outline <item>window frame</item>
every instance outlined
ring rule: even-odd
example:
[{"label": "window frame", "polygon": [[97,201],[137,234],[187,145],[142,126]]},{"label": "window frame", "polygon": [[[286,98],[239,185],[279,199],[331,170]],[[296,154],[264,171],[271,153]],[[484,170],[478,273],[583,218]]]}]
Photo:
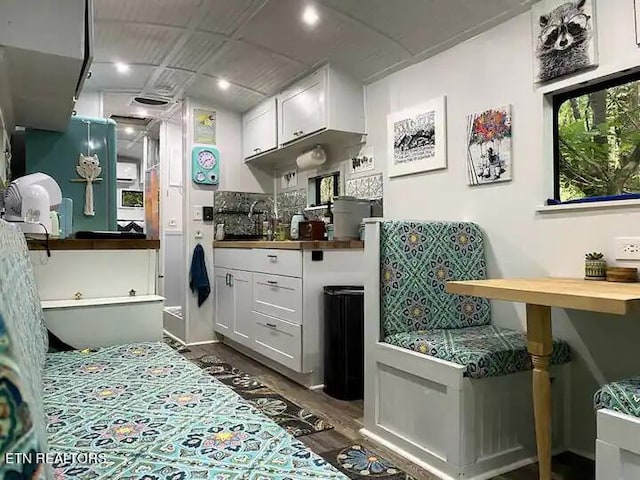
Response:
[{"label": "window frame", "polygon": [[340,171],[336,171],[329,174],[319,176],[312,179],[315,189],[315,206],[319,207],[328,205],[328,203],[321,203],[321,184],[322,180],[328,177],[333,177],[333,186],[334,198],[340,194]]},{"label": "window frame", "polygon": [[[553,114],[552,118],[553,134],[553,161],[554,199],[559,202],[562,202],[560,195],[560,160],[561,162],[559,131],[559,111],[562,104],[570,99],[592,93],[597,91],[619,86],[636,81],[640,81],[640,70],[635,71],[625,71],[620,75],[613,78],[593,82],[580,87],[556,94],[552,94],[552,104]],[[585,199],[598,197],[582,197]]]}]

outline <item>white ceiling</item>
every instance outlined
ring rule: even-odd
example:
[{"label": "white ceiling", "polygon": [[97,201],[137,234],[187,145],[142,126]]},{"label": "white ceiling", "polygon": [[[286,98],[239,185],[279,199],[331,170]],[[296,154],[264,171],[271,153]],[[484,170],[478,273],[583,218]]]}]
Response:
[{"label": "white ceiling", "polygon": [[[95,0],[95,52],[91,78],[85,84],[86,89],[104,91],[105,113],[135,113],[136,108],[129,105],[134,94],[163,94],[177,103],[162,115],[149,109],[154,116],[177,116],[179,101],[187,95],[198,97],[239,112],[245,111],[325,61],[329,61],[366,83],[373,81],[452,46],[528,9],[534,0],[315,0],[320,19],[314,28],[300,22],[302,11],[309,2],[302,0]],[[127,74],[118,74],[113,62],[124,62],[132,67]],[[220,77],[232,83],[228,90],[222,92],[216,85]]]}]

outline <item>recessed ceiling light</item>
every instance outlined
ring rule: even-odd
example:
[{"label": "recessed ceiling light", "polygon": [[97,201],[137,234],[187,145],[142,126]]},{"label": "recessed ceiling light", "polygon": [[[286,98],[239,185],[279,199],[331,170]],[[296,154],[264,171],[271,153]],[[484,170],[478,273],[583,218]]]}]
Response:
[{"label": "recessed ceiling light", "polygon": [[319,20],[319,15],[316,9],[313,5],[307,5],[304,10],[302,16],[302,21],[308,25],[312,26],[316,25]]},{"label": "recessed ceiling light", "polygon": [[126,127],[124,130],[127,135],[132,135],[134,133],[134,129],[131,127]]},{"label": "recessed ceiling light", "polygon": [[116,62],[115,65],[117,71],[122,74],[128,73],[130,69],[130,66],[127,64],[120,62]]},{"label": "recessed ceiling light", "polygon": [[230,84],[227,80],[223,79],[219,79],[218,82],[218,87],[222,90],[227,90],[230,86]]}]

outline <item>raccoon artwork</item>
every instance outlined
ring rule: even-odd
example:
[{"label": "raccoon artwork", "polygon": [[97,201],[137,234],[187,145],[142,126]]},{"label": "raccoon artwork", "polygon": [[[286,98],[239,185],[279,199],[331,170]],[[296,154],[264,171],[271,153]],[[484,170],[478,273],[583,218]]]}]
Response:
[{"label": "raccoon artwork", "polygon": [[533,12],[533,26],[535,57],[534,71],[536,82],[544,82],[597,65],[597,57],[595,37],[595,14],[593,0],[547,0],[535,5]]}]

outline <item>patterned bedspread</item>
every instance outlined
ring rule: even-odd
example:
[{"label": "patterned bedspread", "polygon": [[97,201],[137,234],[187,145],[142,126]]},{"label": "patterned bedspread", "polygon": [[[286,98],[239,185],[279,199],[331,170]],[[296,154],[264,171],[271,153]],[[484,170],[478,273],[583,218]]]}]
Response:
[{"label": "patterned bedspread", "polygon": [[61,456],[55,467],[55,478],[164,480],[203,479],[227,480],[346,479],[343,475],[224,385],[162,343],[142,343],[106,348],[91,353],[67,352],[48,355],[44,375],[44,399],[50,452],[57,454],[76,453],[93,454],[93,462],[74,462]]}]

